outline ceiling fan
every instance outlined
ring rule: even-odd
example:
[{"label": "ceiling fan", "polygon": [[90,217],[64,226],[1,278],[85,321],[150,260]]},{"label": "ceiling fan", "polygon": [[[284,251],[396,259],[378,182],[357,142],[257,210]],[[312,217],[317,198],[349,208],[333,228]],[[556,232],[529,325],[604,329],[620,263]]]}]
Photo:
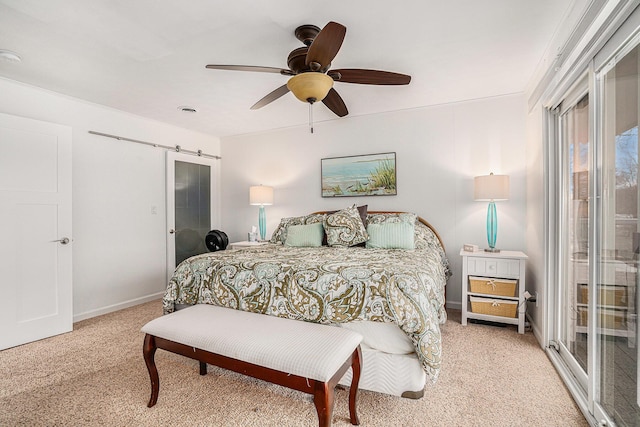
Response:
[{"label": "ceiling fan", "polygon": [[231,70],[276,73],[291,77],[288,82],[268,94],[250,108],[258,110],[291,91],[299,100],[312,104],[321,100],[330,110],[340,117],[345,117],[349,113],[343,99],[333,87],[334,81],[338,82],[375,85],[406,85],[410,83],[411,76],[387,71],[347,68],[349,69],[330,69],[331,62],[337,54],[343,42],[346,32],[346,27],[336,22],[330,22],[322,29],[314,25],[302,25],[295,30],[294,35],[306,46],[295,49],[289,54],[287,59],[288,69],[272,67],[236,65],[206,65],[207,69]]}]

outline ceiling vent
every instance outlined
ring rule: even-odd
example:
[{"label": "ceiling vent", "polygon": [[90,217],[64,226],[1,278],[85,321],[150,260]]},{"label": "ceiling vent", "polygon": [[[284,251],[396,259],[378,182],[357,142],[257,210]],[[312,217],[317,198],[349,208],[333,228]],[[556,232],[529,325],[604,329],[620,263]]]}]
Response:
[{"label": "ceiling vent", "polygon": [[180,106],[179,105],[178,110],[187,113],[195,113],[198,111],[194,108],[189,106]]}]

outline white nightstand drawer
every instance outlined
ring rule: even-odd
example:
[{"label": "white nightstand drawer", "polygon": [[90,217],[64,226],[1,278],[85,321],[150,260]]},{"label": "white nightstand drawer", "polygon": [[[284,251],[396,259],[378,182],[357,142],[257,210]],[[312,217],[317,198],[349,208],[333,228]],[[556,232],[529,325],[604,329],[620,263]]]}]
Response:
[{"label": "white nightstand drawer", "polygon": [[467,257],[467,268],[468,274],[481,275],[493,277],[517,278],[520,277],[520,264],[519,260],[509,259],[502,259],[478,257]]}]

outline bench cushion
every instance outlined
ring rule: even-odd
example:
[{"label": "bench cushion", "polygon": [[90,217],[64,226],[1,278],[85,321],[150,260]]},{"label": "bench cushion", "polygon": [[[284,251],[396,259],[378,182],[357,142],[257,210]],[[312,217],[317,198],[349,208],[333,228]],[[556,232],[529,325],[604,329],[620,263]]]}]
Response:
[{"label": "bench cushion", "polygon": [[362,340],[362,335],[346,329],[242,311],[206,304],[198,304],[149,321],[141,330],[145,333],[210,352],[287,373],[324,382],[328,381],[347,360]]}]

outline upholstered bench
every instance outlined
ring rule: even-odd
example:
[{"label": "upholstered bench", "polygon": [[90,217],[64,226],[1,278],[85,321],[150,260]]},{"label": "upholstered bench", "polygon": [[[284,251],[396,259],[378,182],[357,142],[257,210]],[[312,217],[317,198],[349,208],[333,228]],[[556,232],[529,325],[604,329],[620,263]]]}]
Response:
[{"label": "upholstered bench", "polygon": [[143,353],[151,382],[151,397],[147,407],[153,407],[157,402],[159,391],[159,378],[154,359],[155,351],[159,348],[200,361],[200,374],[204,376],[207,372],[207,363],[313,395],[320,427],[331,425],[334,402],[334,389],[347,370],[351,367],[353,373],[349,396],[350,421],[354,426],[359,424],[356,409],[356,399],[361,367],[360,334],[346,329],[247,312],[205,304],[200,304],[154,319],[141,328],[145,335]]}]

